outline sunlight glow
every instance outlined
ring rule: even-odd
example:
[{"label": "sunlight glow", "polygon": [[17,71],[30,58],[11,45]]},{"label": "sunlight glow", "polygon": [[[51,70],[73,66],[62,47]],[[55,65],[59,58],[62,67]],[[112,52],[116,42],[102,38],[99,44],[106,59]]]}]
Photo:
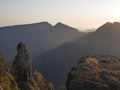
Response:
[{"label": "sunlight glow", "polygon": [[15,0],[0,0],[0,14],[1,12],[0,19],[0,26],[12,25],[17,24],[31,23],[38,22],[47,21],[54,25],[55,24],[58,22],[61,22],[77,28],[80,29],[96,28],[103,24],[107,22],[112,22],[116,21],[120,22],[120,10],[119,12],[120,6],[120,0],[19,0],[21,1]]}]

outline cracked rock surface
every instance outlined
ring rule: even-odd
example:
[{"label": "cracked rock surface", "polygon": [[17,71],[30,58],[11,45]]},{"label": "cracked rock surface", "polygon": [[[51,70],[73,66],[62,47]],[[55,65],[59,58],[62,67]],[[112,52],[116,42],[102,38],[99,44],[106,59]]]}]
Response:
[{"label": "cracked rock surface", "polygon": [[86,56],[81,58],[76,66],[74,66],[71,70],[68,75],[67,82],[66,81],[67,90],[120,90],[120,59],[116,57],[109,55],[96,55],[90,54]]}]

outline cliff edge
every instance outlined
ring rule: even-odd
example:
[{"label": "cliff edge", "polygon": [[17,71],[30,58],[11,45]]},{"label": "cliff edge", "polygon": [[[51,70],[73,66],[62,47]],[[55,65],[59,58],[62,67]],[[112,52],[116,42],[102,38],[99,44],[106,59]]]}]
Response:
[{"label": "cliff edge", "polygon": [[79,62],[76,66],[72,68],[68,75],[67,82],[66,81],[67,90],[120,90],[120,59],[116,57],[109,55],[95,55],[91,54],[81,58]]}]

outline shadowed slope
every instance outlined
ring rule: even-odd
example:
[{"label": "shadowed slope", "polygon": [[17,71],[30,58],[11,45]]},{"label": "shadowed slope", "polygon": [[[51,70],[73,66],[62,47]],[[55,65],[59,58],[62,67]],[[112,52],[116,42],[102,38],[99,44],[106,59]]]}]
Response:
[{"label": "shadowed slope", "polygon": [[[111,23],[107,22],[109,23],[107,23],[103,25],[94,32],[89,34],[82,38],[80,38],[77,40],[73,42],[64,44],[59,47],[52,50],[44,54],[39,57],[39,61],[33,62],[35,63],[35,67],[43,73],[48,79],[53,80],[52,82],[54,82],[57,86],[65,82],[66,73],[77,61],[78,63],[78,61],[80,57],[89,53],[104,54],[109,54],[114,55],[119,57],[120,55],[120,24],[119,22]],[[55,76],[57,76],[60,78],[55,78]],[[52,73],[55,72],[55,74]],[[59,80],[59,84],[58,82]]]}]

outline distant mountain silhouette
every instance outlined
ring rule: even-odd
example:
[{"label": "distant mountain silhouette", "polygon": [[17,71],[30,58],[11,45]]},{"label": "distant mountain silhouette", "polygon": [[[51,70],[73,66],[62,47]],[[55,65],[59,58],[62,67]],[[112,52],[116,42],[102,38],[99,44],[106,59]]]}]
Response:
[{"label": "distant mountain silhouette", "polygon": [[33,60],[34,60],[40,55],[46,52],[63,44],[63,43],[70,42],[71,42],[76,39],[82,36],[84,33],[79,32],[78,30],[68,26],[61,23],[58,23],[54,26],[53,26],[47,22],[42,22],[40,23],[29,24],[21,25],[9,26],[0,28],[0,51],[3,52],[8,59],[13,59],[13,57],[16,52],[14,48],[17,43],[21,41],[21,42],[25,42],[28,47],[33,54]]},{"label": "distant mountain silhouette", "polygon": [[120,23],[118,22],[111,23],[109,22],[107,23],[106,23],[100,27],[94,32],[87,35],[85,37],[81,38],[78,39],[73,42],[64,44],[59,47],[52,50],[46,53],[45,53],[39,57],[39,61],[35,61],[34,63],[35,67],[39,70],[51,81],[52,81],[58,86],[64,83],[66,76],[67,73],[70,69],[73,66],[77,63],[80,57],[85,55],[89,53],[102,54],[109,54],[114,55],[120,57]]}]

